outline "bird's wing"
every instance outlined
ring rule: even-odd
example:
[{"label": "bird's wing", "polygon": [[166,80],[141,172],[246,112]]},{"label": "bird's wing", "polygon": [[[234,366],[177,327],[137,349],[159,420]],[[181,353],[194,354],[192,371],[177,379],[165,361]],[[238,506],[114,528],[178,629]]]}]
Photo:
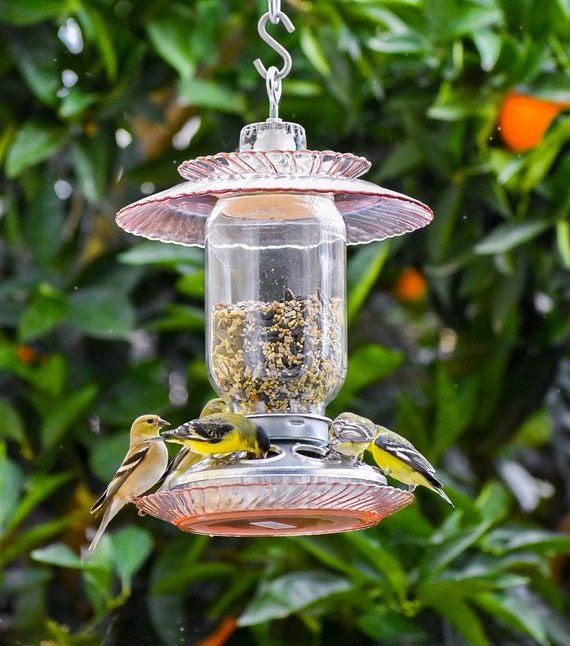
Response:
[{"label": "bird's wing", "polygon": [[349,426],[347,425],[333,431],[334,435],[339,439],[343,441],[366,441],[367,439],[371,440],[373,436],[368,430],[357,425]]},{"label": "bird's wing", "polygon": [[94,504],[91,509],[91,513],[96,513],[105,506],[106,501],[112,498],[127,479],[131,475],[147,454],[150,448],[150,443],[136,445],[128,451],[124,459],[107,488],[100,498]]},{"label": "bird's wing", "polygon": [[184,459],[191,451],[189,448],[184,447],[177,453],[175,457],[171,459],[168,465],[166,470],[160,479],[157,484],[162,485],[166,479],[170,474],[174,473],[180,464]]},{"label": "bird's wing", "polygon": [[189,423],[187,430],[187,436],[197,441],[202,441],[214,444],[222,441],[228,433],[234,429],[234,425],[222,416],[211,415],[204,418]]},{"label": "bird's wing", "polygon": [[374,441],[374,444],[388,453],[421,473],[431,477],[435,474],[435,469],[427,459],[408,441],[398,436],[386,433],[380,433]]}]

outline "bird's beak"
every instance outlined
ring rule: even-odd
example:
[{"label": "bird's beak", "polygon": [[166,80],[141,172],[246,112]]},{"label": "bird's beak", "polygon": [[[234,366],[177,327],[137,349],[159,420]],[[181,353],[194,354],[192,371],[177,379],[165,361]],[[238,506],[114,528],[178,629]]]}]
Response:
[{"label": "bird's beak", "polygon": [[161,428],[168,426],[170,426],[170,423],[167,421],[161,418],[159,418],[158,422],[158,426]]}]

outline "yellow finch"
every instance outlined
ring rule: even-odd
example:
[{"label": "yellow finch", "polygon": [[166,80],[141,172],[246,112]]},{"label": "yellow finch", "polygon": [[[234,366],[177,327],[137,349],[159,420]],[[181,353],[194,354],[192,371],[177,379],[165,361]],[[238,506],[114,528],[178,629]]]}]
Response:
[{"label": "yellow finch", "polygon": [[408,485],[408,490],[413,491],[419,484],[434,491],[453,507],[454,505],[443,490],[442,485],[435,476],[435,469],[425,457],[406,439],[380,425],[376,425],[376,437],[369,447],[376,462],[384,473]]},{"label": "yellow finch", "polygon": [[328,449],[332,452],[351,458],[355,461],[361,461],[365,450],[376,435],[375,424],[370,420],[352,413],[345,412],[335,418],[332,423],[329,432]]},{"label": "yellow finch", "polygon": [[[204,455],[196,453],[189,448],[184,446],[170,462],[158,490],[159,491],[167,490],[172,480],[183,474],[194,465],[204,459]],[[216,398],[207,402],[200,414],[200,418],[213,414],[230,412],[228,405],[220,398]]]},{"label": "yellow finch", "polygon": [[225,456],[244,451],[252,453],[259,457],[265,457],[270,447],[269,439],[265,431],[256,425],[243,415],[228,412],[224,414],[213,414],[190,421],[173,430],[164,432],[161,436],[167,441],[179,443],[188,448],[195,453],[206,456]]},{"label": "yellow finch", "polygon": [[200,418],[206,417],[206,416],[214,414],[223,414],[231,412],[229,407],[223,399],[219,398],[215,398],[208,401],[202,409],[200,414]]},{"label": "yellow finch", "polygon": [[159,435],[160,428],[170,424],[153,413],[138,417],[133,423],[130,430],[130,440],[129,449],[119,468],[102,496],[97,500],[91,509],[91,513],[95,514],[104,509],[104,514],[100,525],[89,547],[90,550],[94,550],[110,521],[124,506],[153,486],[160,479],[166,468],[168,460],[168,453],[164,443],[152,441]]}]

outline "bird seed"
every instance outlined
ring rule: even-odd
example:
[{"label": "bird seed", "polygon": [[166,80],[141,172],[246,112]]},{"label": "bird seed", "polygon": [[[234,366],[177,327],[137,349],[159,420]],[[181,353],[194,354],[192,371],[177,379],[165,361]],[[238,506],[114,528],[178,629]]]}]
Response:
[{"label": "bird seed", "polygon": [[212,370],[218,384],[244,414],[274,412],[319,413],[341,385],[345,368],[343,330],[344,302],[341,298],[325,298],[320,291],[314,296],[295,296],[290,289],[286,289],[282,300],[267,302],[252,300],[230,304],[218,304],[214,307],[212,329]]}]

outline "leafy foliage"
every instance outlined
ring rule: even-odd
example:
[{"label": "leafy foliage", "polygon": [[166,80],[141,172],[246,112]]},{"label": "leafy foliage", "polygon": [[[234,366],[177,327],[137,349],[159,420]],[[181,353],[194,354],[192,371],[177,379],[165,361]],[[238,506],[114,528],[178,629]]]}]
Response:
[{"label": "leafy foliage", "polygon": [[[254,30],[265,3],[165,0],[1,0],[0,5],[0,277],[0,551],[3,640],[13,643],[97,644],[149,643],[198,643],[223,617],[237,617],[231,644],[346,643],[415,644],[568,644],[568,581],[569,521],[563,514],[570,490],[568,419],[570,407],[569,317],[570,221],[570,116],[561,111],[537,148],[518,155],[503,146],[496,125],[500,101],[515,86],[549,100],[570,102],[570,5],[567,0],[291,0],[282,4],[299,30],[291,35],[274,28],[294,57],[294,72],[285,82],[281,114],[306,126],[311,147],[361,153],[374,162],[371,179],[430,203],[438,217],[424,232],[351,251],[348,268],[351,368],[346,384],[329,411],[351,409],[399,430],[437,464],[458,508],[450,513],[437,498],[420,492],[417,503],[366,532],[326,537],[224,541],[180,534],[169,526],[125,512],[92,559],[81,559],[91,504],[122,456],[129,422],[143,410],[153,410],[178,423],[195,415],[211,392],[204,363],[203,255],[196,250],[141,241],[122,234],[112,219],[125,203],[177,182],[176,165],[184,159],[234,148],[241,124],[266,118],[265,87],[249,61],[272,57]],[[428,298],[397,299],[394,287],[404,267],[414,266],[428,282]]]}]

